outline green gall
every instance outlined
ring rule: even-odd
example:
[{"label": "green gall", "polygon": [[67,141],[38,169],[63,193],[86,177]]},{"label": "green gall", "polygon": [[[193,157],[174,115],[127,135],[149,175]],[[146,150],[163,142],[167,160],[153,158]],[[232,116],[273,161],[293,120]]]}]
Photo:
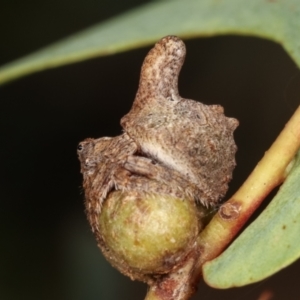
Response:
[{"label": "green gall", "polygon": [[107,259],[117,268],[123,273],[129,276],[133,279],[137,279],[145,281],[144,276],[155,274],[164,274],[175,268],[185,259],[194,244],[202,226],[199,220],[196,206],[194,201],[187,199],[183,200],[166,195],[160,195],[152,193],[139,193],[135,191],[126,192],[114,191],[108,197],[105,201],[99,219],[99,229],[101,236],[100,246]]}]

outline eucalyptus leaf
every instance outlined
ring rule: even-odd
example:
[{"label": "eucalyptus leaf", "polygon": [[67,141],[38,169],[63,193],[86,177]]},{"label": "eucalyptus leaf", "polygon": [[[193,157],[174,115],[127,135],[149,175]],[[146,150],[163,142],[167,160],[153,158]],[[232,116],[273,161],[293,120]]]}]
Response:
[{"label": "eucalyptus leaf", "polygon": [[203,37],[225,34],[231,34],[248,35],[266,38],[282,44],[285,49],[300,67],[300,41],[299,37],[300,27],[300,5],[299,0],[280,0],[274,1],[250,0],[228,0],[224,1],[212,0],[168,0],[164,1],[155,1],[135,9],[74,35],[32,54],[0,67],[0,84],[39,71],[89,59],[95,57],[111,54],[150,44],[169,34],[177,35],[182,38]]},{"label": "eucalyptus leaf", "polygon": [[300,190],[299,186],[300,180],[300,152],[298,152],[294,165],[287,178],[272,201],[259,217],[249,226],[245,230],[219,257],[205,264],[203,268],[203,273],[205,281],[211,286],[222,289],[241,286],[259,281],[264,279],[292,263],[300,257],[300,241],[299,237],[300,231]]}]

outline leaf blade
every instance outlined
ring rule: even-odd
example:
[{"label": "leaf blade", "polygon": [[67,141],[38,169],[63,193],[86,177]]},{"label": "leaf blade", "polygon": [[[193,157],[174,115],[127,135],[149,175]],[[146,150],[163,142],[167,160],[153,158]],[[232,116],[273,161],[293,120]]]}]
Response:
[{"label": "leaf blade", "polygon": [[156,41],[165,35],[172,34],[178,35],[182,38],[203,37],[225,34],[251,35],[270,39],[283,45],[283,46],[300,67],[300,40],[297,35],[300,30],[300,6],[296,0],[291,0],[271,2],[256,0],[249,1],[243,0],[229,0],[225,1],[205,0],[171,0],[167,1],[156,1],[142,6],[110,20],[74,35],[20,59],[0,67],[0,84],[39,71],[89,59],[94,57],[111,54],[147,45]]}]

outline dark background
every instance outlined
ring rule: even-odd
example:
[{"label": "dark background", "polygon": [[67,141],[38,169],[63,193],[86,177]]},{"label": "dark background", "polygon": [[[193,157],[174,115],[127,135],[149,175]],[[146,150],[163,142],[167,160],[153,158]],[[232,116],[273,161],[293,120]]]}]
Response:
[{"label": "dark background", "polygon": [[[97,248],[84,214],[83,197],[76,149],[77,143],[87,137],[116,136],[122,131],[118,121],[131,107],[137,88],[141,64],[149,47],[38,73],[0,87],[0,146],[1,168],[0,237],[0,300],[24,299],[56,299],[87,300],[144,299],[147,285],[132,281],[121,275],[106,262]],[[228,196],[233,193],[244,180],[281,130],[299,103],[300,91],[300,72],[281,46],[265,40],[250,37],[224,36],[186,41],[187,58],[180,77],[179,89],[182,97],[200,100],[207,104],[220,104],[225,107],[225,115],[239,119],[240,125],[235,134],[238,147],[237,166]],[[61,0],[39,1],[3,0],[0,5],[0,65],[8,62],[77,31],[116,15],[146,1],[97,1],[93,0],[81,1]],[[263,291],[271,291],[276,299],[298,299],[300,291],[299,280],[300,262],[296,263],[268,279],[246,287],[227,290],[214,290],[201,283],[197,295],[192,299],[258,299]]]}]

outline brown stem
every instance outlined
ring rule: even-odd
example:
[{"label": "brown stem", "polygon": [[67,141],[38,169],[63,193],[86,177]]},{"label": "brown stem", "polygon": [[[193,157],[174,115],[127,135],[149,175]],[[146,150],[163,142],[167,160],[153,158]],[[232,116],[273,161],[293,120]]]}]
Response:
[{"label": "brown stem", "polygon": [[181,267],[175,271],[156,281],[150,288],[145,300],[186,300],[194,293],[195,287],[202,272],[202,267],[204,263],[213,259],[219,255],[228,245],[234,238],[252,214],[274,187],[282,183],[288,173],[289,167],[300,146],[300,106],[294,114],[273,144],[238,191],[225,203],[221,207],[219,211],[199,236],[194,249],[191,255]]},{"label": "brown stem", "polygon": [[197,265],[197,261],[200,255],[199,248],[196,242],[194,247],[190,254],[182,265],[174,271],[159,279],[152,284],[149,289],[145,300],[188,300],[195,292],[197,288],[197,282],[192,282],[193,278],[193,274],[195,270],[195,266]]}]

